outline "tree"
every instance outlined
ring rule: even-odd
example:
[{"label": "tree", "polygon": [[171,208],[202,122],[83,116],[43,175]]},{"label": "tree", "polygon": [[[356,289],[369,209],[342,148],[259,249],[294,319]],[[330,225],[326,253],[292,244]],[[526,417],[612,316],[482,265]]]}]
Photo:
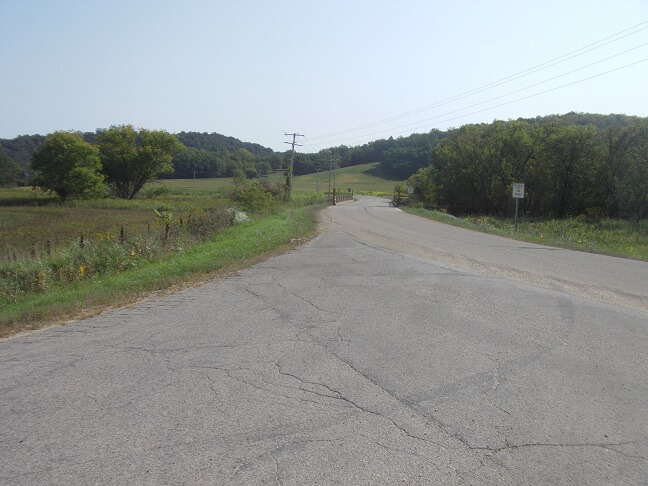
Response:
[{"label": "tree", "polygon": [[648,124],[643,124],[638,127],[636,141],[631,148],[628,155],[623,172],[619,178],[618,185],[618,192],[620,212],[623,217],[635,219],[637,221],[648,217]]},{"label": "tree", "polygon": [[407,179],[406,184],[414,189],[414,196],[423,203],[426,208],[432,208],[436,206],[437,201],[436,170],[434,166],[429,166],[419,170]]},{"label": "tree", "polygon": [[112,126],[98,135],[99,154],[107,181],[118,196],[127,199],[133,199],[146,183],[160,175],[173,171],[172,158],[184,147],[175,136],[163,131],[141,129],[137,131],[130,125]]},{"label": "tree", "polygon": [[20,175],[21,169],[20,165],[10,158],[6,153],[2,147],[0,147],[0,186],[7,185],[13,185],[18,182]]},{"label": "tree", "polygon": [[88,198],[99,197],[106,193],[103,183],[103,176],[98,172],[101,168],[97,147],[84,142],[79,133],[66,132],[60,131],[49,136],[42,147],[32,155],[32,167],[36,173],[33,179],[32,184],[57,194],[63,200],[71,198]]},{"label": "tree", "polygon": [[637,147],[641,144],[640,127],[636,125],[624,127],[619,125],[607,127],[602,135],[604,151],[605,188],[605,193],[607,208],[607,214],[610,216],[617,216],[619,212],[620,200],[620,196],[619,191],[622,184],[626,187],[625,181],[627,172],[631,165],[631,160],[635,154]]},{"label": "tree", "polygon": [[232,181],[234,185],[234,195],[236,196],[240,191],[247,183],[247,177],[245,172],[239,167],[235,167],[233,171],[232,177]]},{"label": "tree", "polygon": [[561,126],[548,125],[545,130],[546,140],[544,146],[543,157],[545,161],[547,177],[545,179],[550,186],[547,190],[547,200],[551,205],[549,215],[560,218],[595,212],[601,212],[605,206],[603,175],[602,149],[597,142],[595,126],[584,126],[575,125]]}]

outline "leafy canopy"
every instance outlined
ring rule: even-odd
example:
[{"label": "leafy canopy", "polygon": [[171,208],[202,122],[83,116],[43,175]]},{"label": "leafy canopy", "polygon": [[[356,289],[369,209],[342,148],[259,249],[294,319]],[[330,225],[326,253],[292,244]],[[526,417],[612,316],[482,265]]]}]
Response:
[{"label": "leafy canopy", "polygon": [[164,131],[141,129],[137,132],[132,125],[112,126],[98,136],[99,153],[107,181],[118,196],[127,199],[133,199],[146,183],[160,175],[173,171],[172,161],[174,154],[180,152],[184,147],[175,136]]},{"label": "leafy canopy", "polygon": [[97,147],[84,142],[80,134],[71,132],[59,131],[49,136],[41,148],[35,152],[32,158],[32,167],[35,172],[32,184],[54,193],[64,200],[71,198],[89,198],[100,197],[105,194],[105,187],[103,183],[103,177],[99,172],[101,168]]},{"label": "leafy canopy", "polygon": [[0,186],[8,185],[12,185],[18,182],[20,177],[21,169],[20,165],[13,160],[6,153],[4,149],[0,146]]}]

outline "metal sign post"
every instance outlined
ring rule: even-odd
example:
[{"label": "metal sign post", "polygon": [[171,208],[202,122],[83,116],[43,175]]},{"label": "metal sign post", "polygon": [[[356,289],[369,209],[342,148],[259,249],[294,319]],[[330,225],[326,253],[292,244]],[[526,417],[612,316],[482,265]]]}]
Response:
[{"label": "metal sign post", "polygon": [[518,218],[519,204],[519,200],[524,198],[525,183],[513,183],[512,197],[515,198],[516,205],[515,206],[515,230],[517,233],[518,227]]}]

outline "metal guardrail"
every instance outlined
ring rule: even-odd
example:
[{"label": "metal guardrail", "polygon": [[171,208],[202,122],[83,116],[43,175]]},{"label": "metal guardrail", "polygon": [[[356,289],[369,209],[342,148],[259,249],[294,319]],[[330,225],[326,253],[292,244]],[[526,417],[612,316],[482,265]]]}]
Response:
[{"label": "metal guardrail", "polygon": [[343,194],[335,194],[333,197],[333,205],[337,205],[336,204],[341,202],[353,200],[353,193],[345,193]]}]

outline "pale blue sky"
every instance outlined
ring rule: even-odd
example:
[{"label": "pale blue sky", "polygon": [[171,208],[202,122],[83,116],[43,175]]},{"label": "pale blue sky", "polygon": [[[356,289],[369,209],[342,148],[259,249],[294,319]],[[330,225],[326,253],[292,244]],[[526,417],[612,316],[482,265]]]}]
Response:
[{"label": "pale blue sky", "polygon": [[[606,75],[500,107],[493,106],[579,80],[648,58],[648,3],[644,0],[532,1],[465,0],[445,1],[359,1],[250,1],[64,1],[0,0],[0,138],[66,129],[89,131],[123,122],[154,130],[216,132],[284,151],[284,131],[297,131],[306,135],[304,152],[344,143],[353,145],[375,139],[477,122],[577,111],[648,116],[648,61]],[[595,49],[505,84],[415,114],[363,129],[323,138],[317,137],[367,124],[436,103],[548,61],[642,23],[646,23],[609,40]]]}]

